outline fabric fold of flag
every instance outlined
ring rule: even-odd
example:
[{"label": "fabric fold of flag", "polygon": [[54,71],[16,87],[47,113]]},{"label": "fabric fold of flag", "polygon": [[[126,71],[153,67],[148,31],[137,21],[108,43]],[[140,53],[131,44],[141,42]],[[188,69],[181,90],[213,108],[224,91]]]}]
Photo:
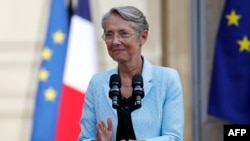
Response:
[{"label": "fabric fold of flag", "polygon": [[63,75],[63,71],[67,46],[68,30],[69,26],[68,15],[67,7],[64,0],[52,0],[51,3],[49,21],[47,29],[47,33],[43,49],[42,50],[42,61],[40,66],[39,75],[39,81],[36,96],[35,106],[33,118],[33,126],[31,140],[34,141],[54,141],[58,115],[58,110],[60,105],[61,97],[61,92]]},{"label": "fabric fold of flag", "polygon": [[208,113],[211,115],[231,123],[238,124],[250,124],[250,109],[249,111],[250,103],[250,27],[249,29],[250,21],[250,7],[249,9],[250,1],[248,0],[243,0],[239,1],[235,0],[226,0],[217,36],[215,47],[214,61],[211,82],[208,107]]}]

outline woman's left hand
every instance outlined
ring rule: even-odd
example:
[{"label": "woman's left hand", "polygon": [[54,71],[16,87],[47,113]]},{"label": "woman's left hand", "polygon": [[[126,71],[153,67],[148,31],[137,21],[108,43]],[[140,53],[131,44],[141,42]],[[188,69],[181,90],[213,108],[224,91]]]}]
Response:
[{"label": "woman's left hand", "polygon": [[96,126],[97,132],[96,137],[96,141],[111,141],[113,127],[112,123],[112,119],[110,117],[109,119],[108,117],[107,122],[108,127],[106,127],[105,123],[103,121],[99,121]]}]

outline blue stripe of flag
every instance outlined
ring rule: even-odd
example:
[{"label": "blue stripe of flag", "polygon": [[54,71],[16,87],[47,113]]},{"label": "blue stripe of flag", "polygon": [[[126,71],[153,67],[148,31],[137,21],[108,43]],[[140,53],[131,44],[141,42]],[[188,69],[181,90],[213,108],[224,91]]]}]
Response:
[{"label": "blue stripe of flag", "polygon": [[80,16],[85,19],[91,21],[90,9],[89,6],[90,8],[89,4],[89,0],[79,0],[78,2],[78,6],[76,10],[76,13],[75,14]]}]

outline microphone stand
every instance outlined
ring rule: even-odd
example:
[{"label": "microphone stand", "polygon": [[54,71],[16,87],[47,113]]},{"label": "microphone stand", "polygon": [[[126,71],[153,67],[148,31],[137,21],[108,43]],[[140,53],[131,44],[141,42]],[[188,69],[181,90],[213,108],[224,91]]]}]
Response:
[{"label": "microphone stand", "polygon": [[129,117],[131,113],[127,112],[126,115],[126,116],[127,129],[126,132],[127,130],[126,141],[129,141]]},{"label": "microphone stand", "polygon": [[[123,105],[119,104],[119,108],[117,110],[121,111],[121,112],[125,113],[125,121],[126,125],[125,129],[126,128],[124,131],[126,132],[125,138],[126,136],[125,140],[128,141],[129,141],[130,137],[129,139],[130,135],[130,126],[129,122],[131,118],[131,123],[132,121],[131,115],[132,111],[133,111],[140,108],[140,107],[133,105]],[[119,122],[119,116],[118,118],[118,124]],[[134,104],[134,101],[133,102]]]},{"label": "microphone stand", "polygon": [[[129,132],[130,134],[129,130],[130,126],[129,125],[129,116],[131,116],[131,109],[130,111],[131,107],[130,106],[126,107],[127,106],[121,106],[116,110],[119,110],[125,113],[125,118],[126,122],[125,120],[126,125],[126,129],[125,130],[126,134],[125,138],[126,136],[125,141],[129,141]],[[119,122],[119,117],[118,119],[118,124]]]}]

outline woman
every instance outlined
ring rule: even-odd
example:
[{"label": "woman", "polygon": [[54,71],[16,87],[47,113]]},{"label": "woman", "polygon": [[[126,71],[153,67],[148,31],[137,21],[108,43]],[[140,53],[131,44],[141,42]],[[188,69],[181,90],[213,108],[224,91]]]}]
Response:
[{"label": "woman", "polygon": [[[115,7],[103,16],[102,25],[104,31],[103,38],[106,44],[108,52],[111,58],[118,63],[117,67],[110,70],[98,73],[93,76],[89,84],[86,95],[85,103],[81,120],[81,132],[79,137],[79,141],[96,140],[96,141],[135,140],[158,141],[183,141],[184,115],[182,88],[178,72],[171,68],[152,65],[142,54],[142,47],[147,40],[149,27],[146,19],[142,12],[136,8],[131,6],[123,6],[121,7]],[[109,85],[110,77],[114,74],[118,74],[120,81],[120,89],[119,106],[122,108],[112,108],[112,101],[108,94],[110,89]],[[132,79],[137,74],[141,75],[143,79],[144,95],[141,96],[141,107],[134,108],[133,104],[135,100],[133,94]],[[125,107],[129,107],[127,111]]]}]

